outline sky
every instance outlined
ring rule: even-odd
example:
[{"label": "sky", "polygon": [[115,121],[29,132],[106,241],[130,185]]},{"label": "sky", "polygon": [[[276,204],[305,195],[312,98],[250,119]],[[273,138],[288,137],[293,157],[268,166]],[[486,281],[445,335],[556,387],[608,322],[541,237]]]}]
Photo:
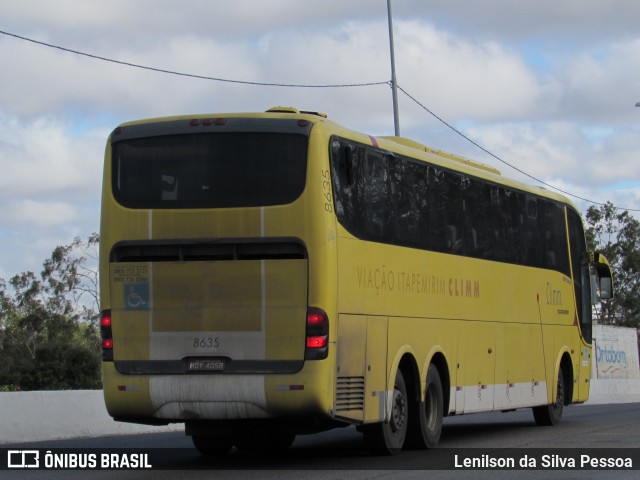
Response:
[{"label": "sky", "polygon": [[[107,137],[116,125],[134,119],[179,114],[263,111],[278,105],[323,112],[340,124],[373,135],[394,135],[391,88],[386,84],[339,88],[314,88],[259,86],[174,75],[91,58],[19,39],[6,33],[113,60],[197,76],[263,83],[318,85],[378,83],[391,81],[386,0],[109,0],[0,0],[0,129],[0,279],[25,271],[40,272],[42,263],[55,247],[99,231],[102,168]],[[635,0],[392,0],[401,135],[497,167],[504,175],[539,185],[538,180],[594,202],[611,202],[624,209],[640,209],[640,109],[634,106],[640,99],[640,2]],[[496,156],[488,155],[429,113],[425,108]],[[582,213],[593,204],[571,197]],[[538,179],[527,178],[495,157]]]}]

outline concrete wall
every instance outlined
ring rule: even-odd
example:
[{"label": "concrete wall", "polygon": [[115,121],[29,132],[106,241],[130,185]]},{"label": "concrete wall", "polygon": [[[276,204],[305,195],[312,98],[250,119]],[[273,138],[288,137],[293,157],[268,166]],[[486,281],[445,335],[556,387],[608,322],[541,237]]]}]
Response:
[{"label": "concrete wall", "polygon": [[0,444],[7,443],[30,442],[53,439],[154,432],[172,429],[183,429],[183,425],[175,425],[167,427],[156,427],[115,422],[106,412],[102,390],[83,390],[81,391],[45,391],[23,392],[0,392]]},{"label": "concrete wall", "polygon": [[[15,443],[24,443],[65,438],[90,437],[109,435],[144,433],[166,431],[183,431],[183,424],[177,424],[166,427],[156,427],[114,422],[105,410],[102,390],[89,391],[8,392],[0,392],[0,444]],[[640,402],[640,380],[592,380],[590,403],[621,403]]]},{"label": "concrete wall", "polygon": [[621,379],[591,379],[590,397],[587,404],[604,404],[627,403],[640,403],[640,379],[625,380]]}]

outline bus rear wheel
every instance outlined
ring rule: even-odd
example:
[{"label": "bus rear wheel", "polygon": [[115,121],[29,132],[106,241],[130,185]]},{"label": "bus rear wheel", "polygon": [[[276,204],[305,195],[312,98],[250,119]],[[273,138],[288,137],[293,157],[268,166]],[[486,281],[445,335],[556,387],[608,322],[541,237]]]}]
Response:
[{"label": "bus rear wheel", "polygon": [[444,409],[444,398],[442,385],[439,373],[437,367],[432,363],[428,369],[426,385],[424,408],[421,409],[420,422],[425,448],[433,448],[437,446],[441,435]]},{"label": "bus rear wheel", "polygon": [[558,373],[557,392],[555,402],[550,405],[546,405],[533,408],[534,419],[537,425],[544,426],[553,426],[560,422],[562,415],[565,402],[565,389],[564,376],[561,367]]},{"label": "bus rear wheel", "polygon": [[393,393],[390,418],[385,422],[362,426],[362,431],[366,445],[373,453],[381,455],[393,455],[399,453],[403,448],[407,432],[409,413],[409,407],[406,386],[402,372],[399,369],[396,374]]},{"label": "bus rear wheel", "polygon": [[410,423],[405,444],[405,448],[414,449],[426,449],[435,448],[439,441],[442,429],[443,416],[444,412],[444,397],[442,384],[439,372],[435,365],[431,364],[427,371],[425,394],[424,398],[416,403],[415,407],[410,410]]},{"label": "bus rear wheel", "polygon": [[243,450],[286,450],[290,448],[295,440],[294,433],[274,431],[249,431],[243,432],[234,439],[234,443],[237,448]]},{"label": "bus rear wheel", "polygon": [[202,455],[211,456],[219,456],[227,454],[231,449],[233,445],[232,437],[229,435],[222,436],[208,435],[192,435],[192,441],[195,447]]}]

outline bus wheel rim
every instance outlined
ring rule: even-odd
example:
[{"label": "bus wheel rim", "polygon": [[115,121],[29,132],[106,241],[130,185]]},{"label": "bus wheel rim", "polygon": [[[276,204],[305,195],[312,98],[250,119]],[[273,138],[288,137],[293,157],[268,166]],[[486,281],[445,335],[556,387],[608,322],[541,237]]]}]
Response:
[{"label": "bus wheel rim", "polygon": [[393,398],[392,403],[392,412],[390,424],[391,428],[394,433],[402,430],[406,422],[407,412],[407,404],[406,399],[402,392],[398,390],[394,390]]}]

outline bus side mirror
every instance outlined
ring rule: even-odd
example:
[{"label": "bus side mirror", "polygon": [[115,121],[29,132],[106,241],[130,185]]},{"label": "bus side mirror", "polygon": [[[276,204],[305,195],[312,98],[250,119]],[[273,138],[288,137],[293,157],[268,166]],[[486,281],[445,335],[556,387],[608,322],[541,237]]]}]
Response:
[{"label": "bus side mirror", "polygon": [[600,283],[600,298],[606,300],[613,298],[613,292],[612,277],[602,277],[599,279]]},{"label": "bus side mirror", "polygon": [[594,252],[590,253],[590,262],[595,270],[597,282],[596,283],[598,287],[600,300],[605,300],[612,299],[614,295],[613,281],[611,268],[608,260],[600,252]]}]

